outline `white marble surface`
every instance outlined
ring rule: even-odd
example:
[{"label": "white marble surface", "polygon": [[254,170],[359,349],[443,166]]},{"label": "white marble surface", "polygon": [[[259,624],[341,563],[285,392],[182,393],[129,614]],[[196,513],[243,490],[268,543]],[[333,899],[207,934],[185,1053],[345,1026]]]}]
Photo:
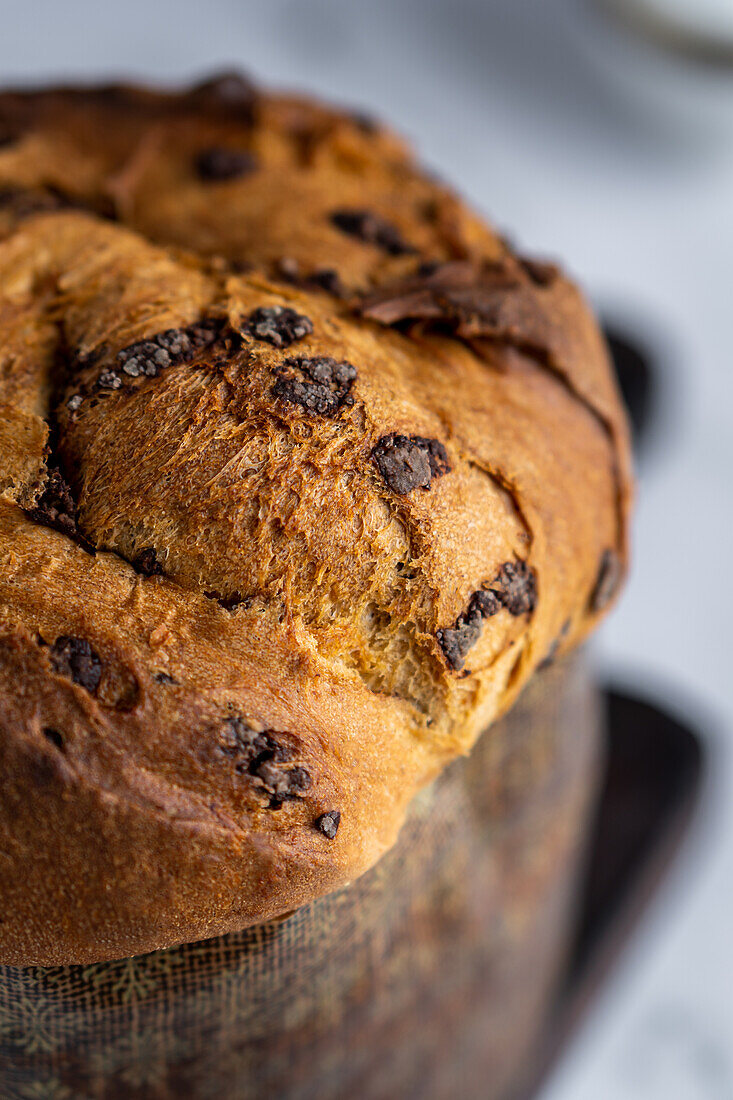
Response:
[{"label": "white marble surface", "polygon": [[730,668],[733,445],[733,145],[655,120],[651,104],[634,104],[597,79],[593,66],[562,14],[583,20],[582,0],[207,0],[128,0],[123,4],[30,2],[5,4],[0,53],[4,81],[118,73],[177,79],[234,61],[270,81],[313,89],[386,114],[419,145],[423,155],[531,250],[562,255],[606,312],[635,322],[659,349],[665,373],[659,422],[642,470],[633,575],[623,602],[597,644],[601,660],[640,690],[699,716],[707,733],[713,765],[703,813],[687,850],[585,1027],[545,1091],[543,1100],[733,1100],[733,768],[729,744],[733,723],[733,673]]}]

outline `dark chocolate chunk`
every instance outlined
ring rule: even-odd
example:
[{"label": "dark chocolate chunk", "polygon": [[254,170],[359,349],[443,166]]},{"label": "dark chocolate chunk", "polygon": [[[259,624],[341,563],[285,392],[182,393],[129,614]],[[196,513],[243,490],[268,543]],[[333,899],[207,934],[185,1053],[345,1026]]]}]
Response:
[{"label": "dark chocolate chunk", "polygon": [[145,576],[161,575],[163,572],[162,564],[158,561],[155,548],[151,546],[144,549],[138,553],[132,562],[133,568],[139,573]]},{"label": "dark chocolate chunk", "polygon": [[102,671],[102,662],[86,639],[62,635],[56,639],[49,651],[51,662],[56,672],[71,679],[91,694],[95,694],[100,682]]},{"label": "dark chocolate chunk", "polygon": [[518,262],[509,256],[502,261],[480,265],[469,261],[452,261],[380,289],[364,297],[358,307],[362,315],[384,325],[409,326],[414,323],[436,326],[441,331],[450,330],[459,338],[471,341],[482,339],[503,341],[522,350],[542,357],[561,361],[567,351],[565,340],[552,319],[552,314],[538,292],[536,269],[534,279],[528,278]]},{"label": "dark chocolate chunk", "polygon": [[122,378],[115,370],[105,370],[98,376],[96,384],[98,388],[116,390],[121,388],[123,384]]},{"label": "dark chocolate chunk", "polygon": [[503,605],[500,597],[496,592],[491,589],[486,590],[482,589],[473,594],[469,606],[469,611],[473,613],[478,612],[483,619],[491,617],[497,613]]},{"label": "dark chocolate chunk", "polygon": [[248,125],[253,124],[257,98],[256,88],[248,78],[236,71],[229,71],[220,74],[194,87],[188,95],[199,107],[213,112],[236,116],[237,120]]},{"label": "dark chocolate chunk", "polygon": [[240,105],[245,102],[250,102],[256,94],[255,87],[250,79],[237,70],[226,70],[195,86],[190,94],[203,98],[215,99],[223,103]]},{"label": "dark chocolate chunk", "polygon": [[468,652],[479,638],[483,620],[496,614],[503,608],[515,617],[533,611],[536,603],[536,582],[533,570],[523,561],[504,563],[493,582],[486,588],[473,593],[467,609],[458,618],[452,627],[439,629],[436,636],[449,666],[456,671],[462,669]]},{"label": "dark chocolate chunk", "polygon": [[523,561],[505,563],[490,588],[510,614],[515,617],[533,611],[536,603],[536,580],[533,570]]},{"label": "dark chocolate chunk", "polygon": [[199,178],[205,181],[214,182],[227,181],[240,178],[253,172],[257,166],[257,162],[254,156],[246,151],[220,147],[213,147],[200,151],[195,158],[194,165]]},{"label": "dark chocolate chunk", "polygon": [[322,269],[318,269],[309,274],[303,281],[306,286],[313,286],[341,299],[348,297],[348,293],[338,273],[335,269],[327,268]]},{"label": "dark chocolate chunk", "polygon": [[312,778],[306,769],[299,767],[285,769],[275,760],[266,760],[259,764],[254,774],[263,784],[266,790],[270,795],[270,809],[277,809],[283,802],[293,800],[299,797],[312,786]]},{"label": "dark chocolate chunk", "polygon": [[416,488],[428,489],[433,478],[442,476],[451,470],[445,448],[439,440],[416,436],[408,436],[391,434],[381,437],[372,451],[372,455],[384,480],[390,489],[399,494],[406,494]]},{"label": "dark chocolate chunk", "polygon": [[44,727],[42,731],[44,737],[56,747],[56,749],[62,752],[64,751],[64,740],[62,734],[56,729],[48,727]]},{"label": "dark chocolate chunk", "polygon": [[340,209],[333,212],[330,216],[331,223],[344,233],[366,243],[374,245],[395,256],[415,253],[415,249],[405,241],[396,227],[378,215],[364,210]]},{"label": "dark chocolate chunk", "polygon": [[620,559],[616,551],[607,548],[602,554],[596,581],[591,595],[590,606],[592,612],[597,613],[605,609],[613,599],[618,589],[622,576],[622,568]]},{"label": "dark chocolate chunk", "polygon": [[[152,342],[156,344],[159,348],[167,353],[171,360],[178,360],[188,357],[194,350],[196,338],[201,326],[193,325],[190,329],[168,329],[155,336]],[[204,342],[211,342],[210,339]]]},{"label": "dark chocolate chunk", "polygon": [[52,528],[73,538],[78,537],[77,506],[70,487],[58,469],[50,469],[42,494],[34,508],[28,510],[28,517],[35,522]]},{"label": "dark chocolate chunk", "polygon": [[341,814],[339,810],[330,810],[320,815],[315,822],[315,827],[325,836],[329,839],[335,839],[340,824]]},{"label": "dark chocolate chunk", "polygon": [[375,118],[367,113],[360,111],[351,111],[349,116],[353,124],[363,133],[369,135],[376,134],[380,128],[379,124]]},{"label": "dark chocolate chunk", "polygon": [[133,378],[145,375],[149,377],[156,377],[164,367],[170,366],[171,356],[165,347],[160,347],[155,341],[142,341],[126,348],[118,353],[117,358],[123,372]]},{"label": "dark chocolate chunk", "polygon": [[331,268],[317,269],[309,273],[303,273],[297,260],[289,257],[284,257],[279,259],[275,265],[276,276],[290,283],[308,288],[314,287],[323,290],[337,298],[344,299],[348,298],[348,293],[336,270]]},{"label": "dark chocolate chunk", "polygon": [[334,416],[341,407],[353,404],[353,398],[350,393],[353,383],[357,376],[356,368],[348,361],[338,361],[330,357],[302,358],[287,358],[277,370],[278,378],[272,390],[274,395],[292,404],[300,405],[308,414]]},{"label": "dark chocolate chunk", "polygon": [[278,810],[284,802],[298,798],[312,786],[312,778],[307,770],[299,766],[285,767],[292,759],[292,750],[280,740],[285,733],[272,730],[256,731],[241,717],[226,718],[224,732],[219,745],[225,754],[237,757],[236,772],[251,776],[270,797],[269,808]]},{"label": "dark chocolate chunk", "polygon": [[166,330],[146,340],[140,341],[123,348],[117,355],[118,368],[102,372],[96,382],[98,388],[120,389],[123,384],[122,372],[130,378],[157,377],[163,369],[175,364],[188,361],[200,350],[214,343],[222,335],[222,322],[213,319],[200,321],[186,328]]},{"label": "dark chocolate chunk", "polygon": [[243,762],[248,768],[260,755],[274,752],[276,745],[268,733],[254,730],[244,719],[237,717],[232,717],[225,720],[223,733],[220,742],[221,750],[228,754],[244,758]]},{"label": "dark chocolate chunk", "polygon": [[227,266],[229,271],[234,274],[239,275],[245,274],[254,270],[254,265],[246,261],[241,258],[224,260],[220,257],[215,257],[213,262],[218,265],[223,262]]},{"label": "dark chocolate chunk", "polygon": [[554,263],[523,257],[519,257],[519,263],[535,285],[542,287],[546,287],[552,284],[560,275],[560,269]]},{"label": "dark chocolate chunk", "polygon": [[53,467],[48,470],[48,476],[42,494],[34,507],[27,510],[26,514],[34,522],[51,528],[71,538],[90,554],[95,554],[95,547],[78,527],[78,510],[70,486],[57,468]]},{"label": "dark chocolate chunk", "polygon": [[286,306],[275,305],[266,307],[260,307],[252,312],[247,319],[247,329],[256,339],[268,342],[278,348],[285,348],[313,332],[313,324],[309,318]]},{"label": "dark chocolate chunk", "polygon": [[190,342],[191,350],[175,355],[176,359],[187,359],[191,357],[198,351],[218,341],[224,340],[225,343],[231,341],[235,335],[223,319],[216,318],[204,319],[182,330],[168,330],[155,339],[163,342],[162,346],[166,346],[165,342],[173,339],[174,334],[184,335]]},{"label": "dark chocolate chunk", "polygon": [[459,617],[453,627],[443,628],[437,631],[436,637],[448,664],[455,671],[462,669],[468,652],[479,639],[483,617],[479,610],[470,608]]}]

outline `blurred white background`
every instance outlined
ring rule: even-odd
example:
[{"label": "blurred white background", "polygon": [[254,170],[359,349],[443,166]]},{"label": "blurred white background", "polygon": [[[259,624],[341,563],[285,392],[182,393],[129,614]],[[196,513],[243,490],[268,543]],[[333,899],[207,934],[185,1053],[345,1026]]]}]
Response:
[{"label": "blurred white background", "polygon": [[660,386],[654,424],[642,459],[633,574],[625,598],[596,645],[600,662],[616,677],[692,718],[707,736],[712,762],[703,811],[683,854],[585,1026],[543,1093],[543,1100],[733,1100],[733,764],[727,741],[733,728],[733,670],[730,666],[733,599],[728,571],[733,554],[733,70],[694,64],[633,41],[593,14],[590,0],[132,0],[120,3],[4,0],[0,47],[1,81],[31,83],[60,77],[134,75],[153,80],[188,79],[221,66],[240,65],[264,81],[312,90],[384,115],[416,143],[424,158],[530,252],[563,257],[607,318],[638,334],[656,354]]}]

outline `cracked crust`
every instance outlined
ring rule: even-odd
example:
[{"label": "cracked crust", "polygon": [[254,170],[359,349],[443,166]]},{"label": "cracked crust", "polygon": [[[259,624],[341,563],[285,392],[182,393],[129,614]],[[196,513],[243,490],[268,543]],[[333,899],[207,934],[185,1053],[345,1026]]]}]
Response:
[{"label": "cracked crust", "polygon": [[119,87],[0,95],[0,122],[13,139],[0,148],[0,868],[0,962],[58,964],[124,956],[269,920],[355,878],[393,843],[410,799],[508,707],[538,664],[578,643],[608,606],[624,573],[630,484],[627,429],[599,333],[577,290],[552,266],[520,259],[449,191],[422,174],[390,132],[299,98],[262,95],[230,74],[180,95]]}]

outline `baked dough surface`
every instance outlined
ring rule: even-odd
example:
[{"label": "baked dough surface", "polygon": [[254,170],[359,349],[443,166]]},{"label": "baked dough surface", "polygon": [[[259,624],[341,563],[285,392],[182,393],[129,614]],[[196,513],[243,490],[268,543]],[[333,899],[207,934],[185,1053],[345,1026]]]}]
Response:
[{"label": "baked dough surface", "polygon": [[119,87],[0,94],[0,962],[23,965],[97,961],[212,936],[279,916],[361,875],[394,841],[410,799],[508,707],[539,664],[579,643],[610,604],[626,568],[630,483],[627,427],[600,334],[581,296],[554,266],[520,258],[447,188],[421,172],[400,140],[376,124],[300,98],[264,95],[232,73],[180,94]]}]

